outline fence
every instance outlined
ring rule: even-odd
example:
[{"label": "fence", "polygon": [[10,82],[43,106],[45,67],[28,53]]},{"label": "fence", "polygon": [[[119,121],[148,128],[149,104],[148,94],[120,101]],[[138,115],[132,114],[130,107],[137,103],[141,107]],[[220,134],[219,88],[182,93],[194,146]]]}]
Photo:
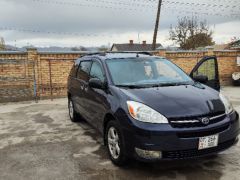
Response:
[{"label": "fence", "polygon": [[[35,49],[29,49],[25,52],[0,52],[0,102],[35,99],[62,97],[66,96],[67,90],[67,78],[74,60],[75,60],[86,52],[39,52]],[[240,56],[240,51],[193,51],[171,52],[161,50],[155,53],[156,55],[163,56],[180,66],[183,70],[189,73],[196,64],[203,56],[216,55],[218,59],[221,84],[224,85],[231,85],[231,76],[233,72],[240,72],[240,66],[237,66],[237,57]]]}]

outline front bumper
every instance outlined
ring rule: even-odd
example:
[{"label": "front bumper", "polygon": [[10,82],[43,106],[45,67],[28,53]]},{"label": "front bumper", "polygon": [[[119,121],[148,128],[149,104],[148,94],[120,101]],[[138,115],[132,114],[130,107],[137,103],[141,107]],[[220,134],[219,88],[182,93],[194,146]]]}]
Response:
[{"label": "front bumper", "polygon": [[[233,114],[228,115],[220,122],[203,127],[187,128],[174,128],[169,124],[152,124],[140,122],[127,117],[133,123],[127,127],[124,127],[123,130],[124,138],[127,151],[129,156],[134,157],[141,160],[146,160],[141,157],[136,153],[135,148],[151,151],[161,151],[162,156],[161,158],[162,160],[194,158],[199,157],[206,156],[220,152],[234,145],[238,141],[239,127],[239,115],[235,112],[231,113]],[[203,150],[198,150],[199,137],[209,136],[210,135],[219,134],[219,139],[218,146],[216,147]]]}]

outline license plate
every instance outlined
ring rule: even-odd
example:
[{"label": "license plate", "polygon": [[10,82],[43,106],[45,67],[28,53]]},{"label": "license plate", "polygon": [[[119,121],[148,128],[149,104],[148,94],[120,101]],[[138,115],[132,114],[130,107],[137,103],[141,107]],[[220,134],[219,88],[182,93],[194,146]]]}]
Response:
[{"label": "license plate", "polygon": [[217,135],[213,135],[204,137],[200,137],[199,140],[199,144],[198,148],[199,150],[206,149],[218,146],[218,142],[219,136],[217,133]]}]

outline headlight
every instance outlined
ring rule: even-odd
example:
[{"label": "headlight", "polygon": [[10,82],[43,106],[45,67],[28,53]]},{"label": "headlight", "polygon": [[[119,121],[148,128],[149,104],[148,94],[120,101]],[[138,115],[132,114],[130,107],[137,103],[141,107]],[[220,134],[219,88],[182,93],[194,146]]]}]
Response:
[{"label": "headlight", "polygon": [[135,119],[139,121],[150,123],[168,123],[168,122],[167,118],[162,115],[156,111],[145,105],[144,104],[133,101],[127,101],[128,109],[129,112],[131,116]]},{"label": "headlight", "polygon": [[233,106],[232,105],[226,96],[221,93],[219,93],[219,96],[225,107],[225,111],[227,115],[228,114],[232,112],[233,110]]}]

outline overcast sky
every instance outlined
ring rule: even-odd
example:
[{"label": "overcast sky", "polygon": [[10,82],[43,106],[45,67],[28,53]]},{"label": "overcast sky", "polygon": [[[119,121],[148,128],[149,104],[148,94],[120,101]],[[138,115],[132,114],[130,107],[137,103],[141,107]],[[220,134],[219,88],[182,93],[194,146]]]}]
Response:
[{"label": "overcast sky", "polygon": [[[114,43],[124,43],[132,39],[136,42],[146,40],[151,44],[157,5],[157,0],[0,0],[0,36],[4,37],[6,44],[21,46],[31,45],[38,46],[93,46],[106,45]],[[160,28],[158,38],[158,42],[166,46],[173,44],[168,39],[168,33],[170,25],[176,25],[178,17],[191,16],[195,13],[201,19],[206,19],[214,32],[214,40],[217,43],[225,43],[230,41],[234,37],[240,37],[240,0],[164,0],[161,15]]]}]

